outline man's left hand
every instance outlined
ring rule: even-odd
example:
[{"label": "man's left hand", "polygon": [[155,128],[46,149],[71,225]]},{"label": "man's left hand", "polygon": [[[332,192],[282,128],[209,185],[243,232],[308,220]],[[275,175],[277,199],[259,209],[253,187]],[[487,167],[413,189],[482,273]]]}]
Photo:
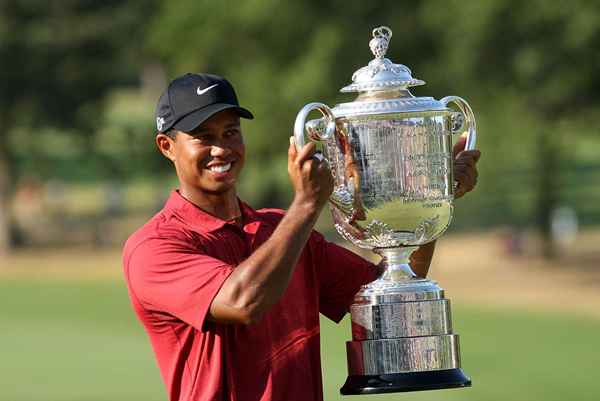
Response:
[{"label": "man's left hand", "polygon": [[476,166],[481,154],[479,150],[471,150],[465,151],[466,137],[462,136],[453,147],[453,154],[454,160],[453,165],[454,169],[453,171],[454,179],[458,184],[458,185],[454,192],[454,198],[457,199],[461,197],[468,192],[472,191],[475,187],[477,183],[478,172]]}]

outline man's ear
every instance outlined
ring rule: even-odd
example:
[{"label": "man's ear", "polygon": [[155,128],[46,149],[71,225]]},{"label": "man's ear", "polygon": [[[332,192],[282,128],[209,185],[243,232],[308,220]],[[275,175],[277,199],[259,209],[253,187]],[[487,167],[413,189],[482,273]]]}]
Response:
[{"label": "man's ear", "polygon": [[158,148],[163,155],[167,158],[173,162],[175,161],[174,139],[163,133],[157,133],[155,141]]}]

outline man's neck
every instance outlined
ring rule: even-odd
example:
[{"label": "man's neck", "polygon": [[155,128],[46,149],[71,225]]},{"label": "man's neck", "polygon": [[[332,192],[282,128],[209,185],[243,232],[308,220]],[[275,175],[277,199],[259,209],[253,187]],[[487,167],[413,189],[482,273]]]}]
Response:
[{"label": "man's neck", "polygon": [[184,198],[193,203],[204,211],[225,221],[236,219],[242,215],[240,207],[235,191],[231,191],[219,194],[209,193],[187,189],[188,188],[180,188],[179,192]]}]

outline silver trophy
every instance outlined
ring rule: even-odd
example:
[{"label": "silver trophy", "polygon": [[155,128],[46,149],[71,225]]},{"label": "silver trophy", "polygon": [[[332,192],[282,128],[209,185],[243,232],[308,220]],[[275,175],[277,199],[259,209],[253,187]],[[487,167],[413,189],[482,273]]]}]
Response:
[{"label": "silver trophy", "polygon": [[[446,231],[452,218],[455,185],[452,173],[452,134],[467,133],[466,149],[474,149],[476,134],[475,118],[470,107],[462,98],[450,96],[437,100],[431,97],[414,97],[407,88],[422,85],[426,82],[412,77],[410,69],[384,58],[393,32],[387,27],[374,28],[369,45],[375,57],[369,64],[353,73],[352,84],[342,88],[340,92],[358,92],[355,101],[336,105],[333,109],[322,103],[309,103],[298,113],[294,128],[295,141],[299,148],[303,146],[305,130],[309,139],[320,144],[334,178],[334,191],[329,199],[336,229],[343,237],[359,247],[369,249],[381,256],[385,271],[379,279],[361,288],[350,308],[352,324],[352,341],[347,342],[348,379],[340,391],[344,395],[424,390],[471,386],[471,380],[461,371],[458,335],[453,333],[449,300],[444,297],[444,291],[435,281],[416,277],[409,264],[411,253],[420,246],[436,239]],[[308,114],[313,110],[320,110],[322,118],[306,122]]]}]

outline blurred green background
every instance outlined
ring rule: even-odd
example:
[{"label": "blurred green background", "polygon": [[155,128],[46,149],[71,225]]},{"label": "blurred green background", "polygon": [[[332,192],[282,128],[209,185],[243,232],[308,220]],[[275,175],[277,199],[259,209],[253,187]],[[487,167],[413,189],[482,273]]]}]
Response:
[{"label": "blurred green background", "polygon": [[[580,0],[567,2],[499,0],[345,1],[296,1],[104,0],[0,0],[0,295],[0,400],[160,400],[166,398],[146,336],[132,314],[120,274],[119,250],[126,237],[158,210],[177,183],[171,167],[154,146],[156,100],[171,79],[186,72],[210,72],[226,76],[234,83],[241,103],[255,113],[255,120],[242,122],[248,155],[239,195],[255,207],[286,207],[292,196],[285,169],[287,143],[297,111],[311,100],[332,104],[353,100],[337,91],[350,82],[352,73],[373,58],[367,46],[374,26],[387,25],[394,31],[387,57],[408,67],[428,84],[413,90],[415,96],[459,95],[470,102],[478,121],[478,146],[482,151],[478,189],[457,203],[455,220],[441,244],[431,271],[455,302],[454,321],[462,340],[464,366],[475,382],[473,389],[413,394],[366,397],[372,399],[559,400],[600,398],[598,339],[600,335],[600,229],[600,135],[600,2]],[[322,337],[326,400],[335,399],[345,376],[344,342],[349,336],[348,326],[324,323]],[[326,212],[317,226],[332,240],[338,240]]]}]

